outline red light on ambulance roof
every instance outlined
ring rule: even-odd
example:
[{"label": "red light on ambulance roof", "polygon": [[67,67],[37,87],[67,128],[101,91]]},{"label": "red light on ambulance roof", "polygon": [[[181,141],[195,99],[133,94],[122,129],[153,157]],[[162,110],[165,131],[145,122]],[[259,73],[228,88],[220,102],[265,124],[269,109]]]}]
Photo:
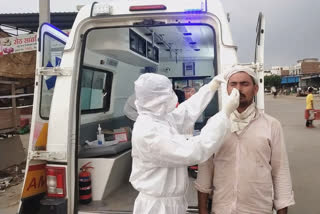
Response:
[{"label": "red light on ambulance roof", "polygon": [[132,11],[142,11],[157,10],[165,10],[167,9],[165,5],[142,5],[140,6],[130,6],[129,10]]}]

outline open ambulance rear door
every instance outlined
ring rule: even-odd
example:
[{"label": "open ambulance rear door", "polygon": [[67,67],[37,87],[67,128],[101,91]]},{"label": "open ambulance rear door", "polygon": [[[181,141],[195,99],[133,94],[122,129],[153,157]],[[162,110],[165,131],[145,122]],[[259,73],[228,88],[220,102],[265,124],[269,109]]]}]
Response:
[{"label": "open ambulance rear door", "polygon": [[257,96],[257,106],[260,110],[264,111],[264,52],[265,32],[265,20],[264,16],[261,12],[259,15],[256,31],[257,35],[256,40],[255,53],[255,57],[254,61],[256,65],[256,70],[259,82],[259,90]]},{"label": "open ambulance rear door", "polygon": [[[50,195],[61,199],[62,200],[67,197],[65,183],[67,158],[65,154],[57,152],[51,152],[47,150],[47,139],[50,114],[51,101],[54,93],[58,70],[63,52],[68,36],[63,32],[52,25],[45,23],[39,28],[38,35],[38,42],[35,81],[34,98],[31,129],[28,152],[28,158],[26,167],[26,171],[20,205],[18,213],[25,214],[38,213],[40,209],[40,200],[46,195]],[[52,182],[49,189],[47,187],[47,182]],[[47,166],[50,162],[51,166]]]}]

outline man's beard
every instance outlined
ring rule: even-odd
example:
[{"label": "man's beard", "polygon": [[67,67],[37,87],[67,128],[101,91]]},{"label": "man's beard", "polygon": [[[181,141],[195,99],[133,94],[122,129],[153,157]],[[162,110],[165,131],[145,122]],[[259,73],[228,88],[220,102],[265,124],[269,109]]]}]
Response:
[{"label": "man's beard", "polygon": [[[238,99],[240,99],[239,103],[239,107],[241,108],[245,108],[251,105],[253,101],[253,98],[249,100],[246,99],[242,100],[241,99],[241,95],[240,93],[240,98]],[[242,95],[242,97],[246,98],[245,95]]]}]

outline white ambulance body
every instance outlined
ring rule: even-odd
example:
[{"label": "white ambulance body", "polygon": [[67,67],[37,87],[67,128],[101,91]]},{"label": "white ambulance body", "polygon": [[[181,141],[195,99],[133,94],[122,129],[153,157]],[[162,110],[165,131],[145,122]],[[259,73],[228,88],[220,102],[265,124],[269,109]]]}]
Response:
[{"label": "white ambulance body", "polygon": [[[39,213],[131,213],[137,193],[128,182],[131,169],[131,146],[129,130],[134,122],[124,115],[124,106],[127,100],[134,92],[134,82],[142,73],[151,72],[165,75],[171,80],[179,98],[186,100],[192,90],[197,90],[227,67],[238,63],[237,58],[236,47],[233,43],[228,21],[220,0],[189,0],[177,1],[167,0],[147,1],[112,0],[85,6],[79,11],[69,36],[49,24],[44,24],[39,28],[38,37],[37,67],[35,81],[33,114],[25,179],[18,213],[24,214]],[[257,31],[256,60],[251,65],[258,73],[260,79],[259,87],[263,88],[262,68],[263,62],[264,24],[263,16],[260,15]],[[219,91],[195,125],[195,130],[200,130],[205,124],[206,120],[220,110],[226,96]],[[80,167],[91,161],[91,191],[79,194],[79,177]],[[197,209],[197,199],[195,190],[191,184],[188,191],[189,211]],[[99,123],[106,136],[105,143],[115,143],[115,135],[118,143],[109,146],[96,144]],[[263,90],[260,90],[257,100],[259,108],[264,109]],[[79,199],[85,200],[91,197],[93,201],[88,204],[80,204]]]}]

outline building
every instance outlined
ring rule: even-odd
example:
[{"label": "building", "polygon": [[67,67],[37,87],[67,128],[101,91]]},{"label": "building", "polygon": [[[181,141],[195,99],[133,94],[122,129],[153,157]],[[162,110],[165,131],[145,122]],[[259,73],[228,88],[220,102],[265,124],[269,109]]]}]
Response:
[{"label": "building", "polygon": [[320,88],[320,61],[316,58],[304,58],[306,59],[298,60],[296,65],[288,67],[274,67],[274,70],[279,72],[282,78],[281,80],[281,84],[283,88],[294,87],[299,87],[305,90],[306,90],[307,87],[311,86],[316,88]]},{"label": "building", "polygon": [[[36,61],[37,35],[37,31],[39,24],[39,13],[21,13],[19,14],[0,14],[0,135],[11,133],[15,133],[20,125],[19,120],[29,118],[30,120],[32,109],[33,97],[34,81]],[[65,13],[51,13],[51,23],[61,29],[70,29],[73,23],[77,13],[73,12],[69,12]]]},{"label": "building", "polygon": [[272,66],[271,69],[267,70],[264,71],[264,76],[268,76],[275,75],[281,76],[281,74],[285,67],[277,66]]},{"label": "building", "polygon": [[271,76],[272,75],[271,70],[265,70],[264,72],[264,76]]},{"label": "building", "polygon": [[299,75],[301,80],[299,86],[303,88],[306,88],[311,86],[317,88],[319,88],[320,86],[320,61],[316,58],[305,58],[307,59],[300,60],[296,63],[298,63],[296,66],[298,71],[298,75]]},{"label": "building", "polygon": [[283,70],[283,67],[279,66],[272,66],[270,71],[271,75],[281,75],[281,71]]}]

